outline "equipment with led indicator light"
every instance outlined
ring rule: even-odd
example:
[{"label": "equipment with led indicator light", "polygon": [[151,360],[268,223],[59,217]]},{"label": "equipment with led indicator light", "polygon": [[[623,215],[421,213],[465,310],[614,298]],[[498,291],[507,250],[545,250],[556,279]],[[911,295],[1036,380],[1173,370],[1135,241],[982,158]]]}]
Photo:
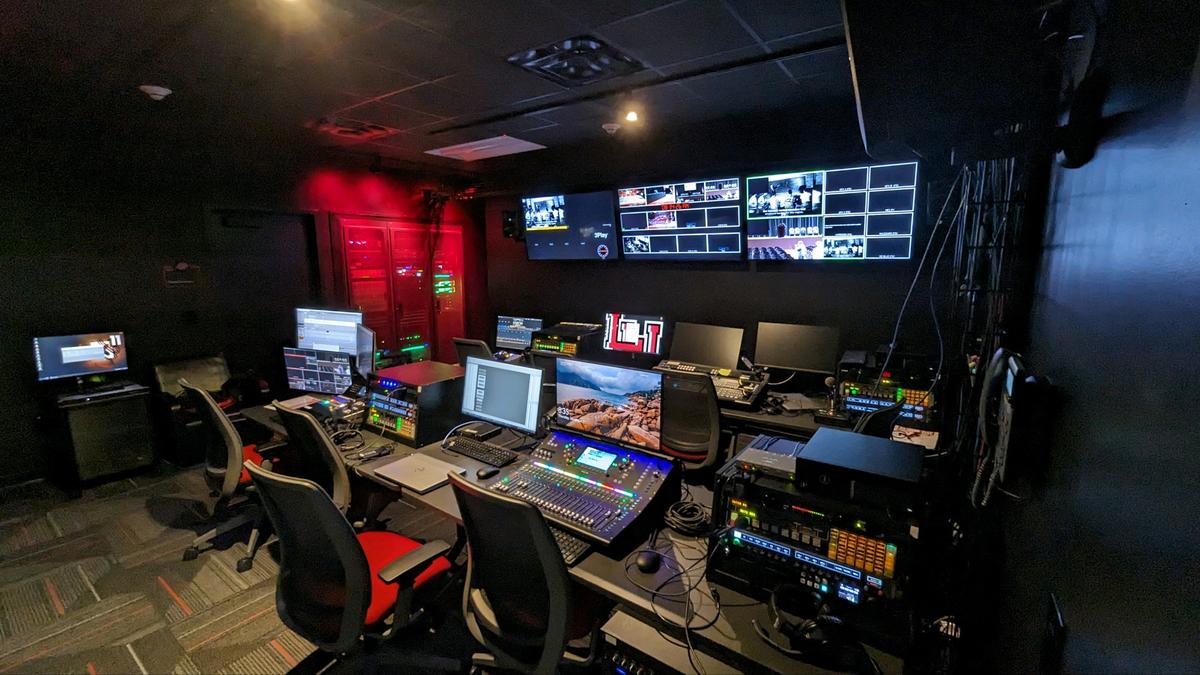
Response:
[{"label": "equipment with led indicator light", "polygon": [[459,406],[462,399],[463,367],[427,361],[380,370],[378,381],[373,385],[366,399],[367,407],[364,423],[368,428],[413,447],[420,447],[442,439],[459,420]]},{"label": "equipment with led indicator light", "polygon": [[532,338],[532,349],[553,352],[573,357],[588,356],[602,351],[603,328],[602,324],[569,322],[562,322],[550,327],[534,331]]},{"label": "equipment with led indicator light", "polygon": [[669,460],[637,450],[621,447],[556,430],[551,432],[531,453],[530,457],[510,472],[487,485],[489,489],[535,504],[547,519],[587,540],[604,545],[610,544],[653,506],[658,506],[677,499],[679,492],[679,473]]}]

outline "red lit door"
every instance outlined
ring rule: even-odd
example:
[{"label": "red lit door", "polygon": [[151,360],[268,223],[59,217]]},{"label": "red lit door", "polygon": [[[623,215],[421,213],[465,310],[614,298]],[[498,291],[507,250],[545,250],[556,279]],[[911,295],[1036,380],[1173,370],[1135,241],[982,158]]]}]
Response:
[{"label": "red lit door", "polygon": [[426,223],[375,218],[336,216],[345,246],[347,285],[351,306],[363,309],[365,325],[376,331],[379,349],[386,350],[401,362],[431,359],[449,362],[456,361],[451,338],[463,335],[464,325],[461,274],[463,258],[461,225],[444,225],[436,230]]}]

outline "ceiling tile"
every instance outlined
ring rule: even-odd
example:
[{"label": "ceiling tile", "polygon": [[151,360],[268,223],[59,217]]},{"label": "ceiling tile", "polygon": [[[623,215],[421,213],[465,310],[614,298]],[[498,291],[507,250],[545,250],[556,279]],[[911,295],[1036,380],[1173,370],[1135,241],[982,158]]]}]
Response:
[{"label": "ceiling tile", "polygon": [[843,47],[810,54],[800,55],[779,60],[797,80],[825,73],[843,73],[848,75],[850,70],[847,49]]},{"label": "ceiling tile", "polygon": [[341,111],[338,115],[361,121],[369,122],[401,130],[409,129],[440,121],[440,117],[419,111],[377,102],[373,102]]},{"label": "ceiling tile", "polygon": [[415,3],[413,8],[404,14],[405,20],[445,37],[452,37],[458,44],[466,44],[501,59],[515,52],[540,46],[580,34],[586,27],[560,12],[552,11],[536,0],[505,0],[501,2],[480,2],[476,0],[435,0]]},{"label": "ceiling tile", "polygon": [[594,28],[664,6],[676,3],[680,0],[547,0],[545,4],[567,16],[574,17],[582,24]]},{"label": "ceiling tile", "polygon": [[806,32],[827,26],[842,24],[842,19],[839,0],[728,0],[731,6],[757,34],[760,39],[766,41],[789,35]]},{"label": "ceiling tile", "polygon": [[362,97],[374,97],[421,84],[423,80],[408,74],[384,68],[364,61],[321,59],[312,62],[288,66],[297,79],[308,83],[308,87],[338,91]]},{"label": "ceiling tile", "polygon": [[654,11],[607,25],[600,32],[600,36],[648,65],[658,66],[701,57],[710,54],[755,44],[754,40],[726,10],[719,0],[686,0]]},{"label": "ceiling tile", "polygon": [[709,101],[715,103],[727,102],[732,99],[747,98],[767,98],[788,93],[795,85],[785,72],[774,63],[762,63],[726,72],[721,72],[689,79],[684,83],[685,87]]},{"label": "ceiling tile", "polygon": [[444,118],[450,118],[480,112],[489,107],[486,103],[475,97],[435,84],[426,83],[381,99],[381,102],[413,109]]},{"label": "ceiling tile", "polygon": [[467,96],[473,97],[490,107],[504,105],[510,105],[536,98],[565,93],[565,88],[506,63],[499,62],[494,64],[482,64],[442,80],[438,84]]},{"label": "ceiling tile", "polygon": [[364,33],[345,46],[345,51],[355,57],[387,68],[404,72],[423,79],[432,79],[453,74],[463,70],[471,63],[483,60],[474,50],[462,43],[442,37],[403,20],[394,20]]}]

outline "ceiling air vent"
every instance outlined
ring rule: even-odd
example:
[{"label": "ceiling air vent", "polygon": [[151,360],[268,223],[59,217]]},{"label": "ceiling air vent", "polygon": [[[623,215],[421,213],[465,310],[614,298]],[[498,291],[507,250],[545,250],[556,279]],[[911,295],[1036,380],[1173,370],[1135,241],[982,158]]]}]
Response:
[{"label": "ceiling air vent", "polygon": [[591,36],[577,36],[538,48],[519,52],[507,57],[508,62],[562,85],[570,87],[582,86],[634,73],[645,69],[644,65],[633,58],[618,51],[601,40]]},{"label": "ceiling air vent", "polygon": [[428,154],[465,161],[479,160],[535,150],[544,149],[543,145],[518,139],[507,135],[495,137],[424,151]]},{"label": "ceiling air vent", "polygon": [[313,127],[318,131],[348,140],[371,140],[388,136],[398,133],[398,130],[380,125],[344,118],[333,117],[318,119]]}]

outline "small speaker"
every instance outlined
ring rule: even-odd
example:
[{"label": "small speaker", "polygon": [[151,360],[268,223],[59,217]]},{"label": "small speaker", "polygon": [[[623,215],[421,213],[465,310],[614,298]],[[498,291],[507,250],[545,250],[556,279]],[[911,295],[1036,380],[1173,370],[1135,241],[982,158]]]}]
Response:
[{"label": "small speaker", "polygon": [[524,232],[519,220],[517,211],[502,211],[501,217],[502,221],[502,232],[504,237],[520,241],[524,241]]}]

